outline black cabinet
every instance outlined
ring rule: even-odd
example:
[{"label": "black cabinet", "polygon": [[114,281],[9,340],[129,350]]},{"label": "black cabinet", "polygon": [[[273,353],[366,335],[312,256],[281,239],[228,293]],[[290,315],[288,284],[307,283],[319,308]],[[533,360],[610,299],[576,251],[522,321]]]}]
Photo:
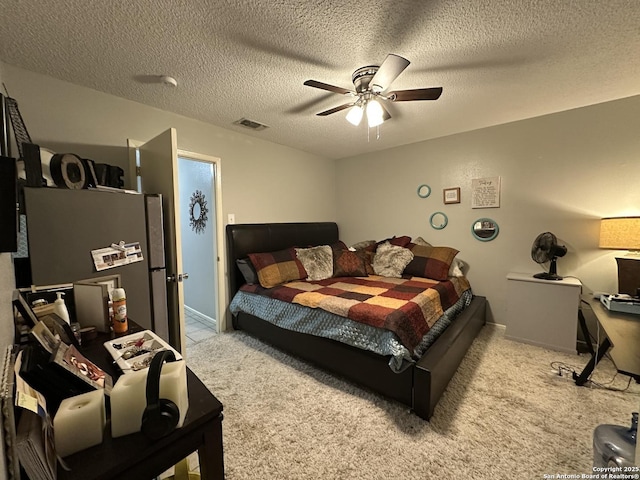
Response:
[{"label": "black cabinet", "polygon": [[3,156],[0,156],[0,252],[17,252],[18,216],[17,168],[15,159]]}]

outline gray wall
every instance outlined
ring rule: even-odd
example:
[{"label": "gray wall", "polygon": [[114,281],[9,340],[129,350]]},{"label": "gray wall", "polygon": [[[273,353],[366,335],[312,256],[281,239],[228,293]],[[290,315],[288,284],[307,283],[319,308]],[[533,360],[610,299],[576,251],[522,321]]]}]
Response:
[{"label": "gray wall", "polygon": [[4,64],[4,81],[12,97],[17,100],[24,120],[33,141],[58,153],[71,152],[102,162],[118,165],[127,170],[128,161],[127,138],[144,142],[172,127],[176,128],[179,149],[220,158],[222,162],[222,189],[223,217],[227,219],[227,213],[235,213],[237,223],[295,221],[330,221],[335,219],[335,176],[334,161],[181,116]]},{"label": "gray wall", "polygon": [[[220,158],[222,166],[222,197],[223,219],[234,212],[237,223],[310,221],[333,221],[337,210],[334,161],[184,117],[8,65],[0,62],[2,78],[12,97],[17,100],[25,123],[33,141],[41,146],[59,153],[70,152],[101,162],[118,165],[127,171],[128,161],[127,140],[147,141],[171,127],[177,130],[179,149]],[[13,274],[10,257],[0,257],[0,279],[12,278]],[[5,312],[10,310],[8,301],[0,303],[0,311]],[[10,327],[11,321],[7,316],[1,328]]]},{"label": "gray wall", "polygon": [[[616,291],[615,252],[597,249],[599,219],[606,215],[639,214],[640,192],[638,188],[640,139],[635,126],[640,113],[640,96],[391,149],[382,152],[333,161],[277,145],[27,71],[4,65],[3,78],[13,96],[17,98],[33,140],[56,151],[94,152],[97,160],[126,164],[125,138],[145,141],[169,127],[177,127],[179,148],[222,158],[223,214],[235,213],[237,223],[253,222],[338,220],[343,239],[348,243],[368,238],[381,238],[391,235],[419,235],[436,244],[453,246],[460,250],[459,257],[470,264],[469,277],[476,293],[488,296],[494,321],[504,323],[506,275],[510,271],[534,273],[542,269],[530,259],[530,247],[537,234],[552,230],[569,249],[567,256],[559,260],[559,273],[580,277],[587,291]],[[496,209],[470,209],[470,179],[487,176],[502,176],[501,207]],[[487,243],[475,241],[469,233],[473,219],[486,216],[493,218],[501,225],[498,239]],[[429,214],[439,210],[449,215],[449,226],[438,232],[428,225]],[[442,188],[461,186],[462,203],[443,206]],[[417,198],[416,187],[424,182],[430,185],[434,191],[428,199]]]},{"label": "gray wall", "polygon": [[[617,292],[616,252],[598,249],[599,219],[606,216],[640,215],[640,137],[637,126],[640,115],[640,96],[625,99],[419,143],[337,162],[337,184],[340,209],[337,213],[343,239],[349,243],[371,238],[379,239],[392,235],[422,236],[432,244],[452,246],[460,250],[458,257],[470,264],[468,276],[476,294],[487,296],[494,322],[505,323],[506,274],[510,272],[535,273],[543,269],[530,258],[531,243],[540,232],[551,231],[568,247],[569,253],[558,261],[559,274],[579,277],[586,291]],[[472,178],[500,176],[502,181],[501,208],[472,209],[470,197]],[[500,229],[499,236],[492,242],[479,242],[470,235],[471,222],[481,216],[496,219]],[[434,211],[445,212],[450,221],[444,230],[434,230],[427,221]],[[443,205],[442,188],[461,187],[461,203]],[[434,192],[426,199],[418,198],[416,191],[419,184],[429,184]]]},{"label": "gray wall", "polygon": [[[506,274],[511,271],[535,273],[541,268],[529,258],[531,243],[537,234],[550,229],[570,248],[567,256],[559,260],[560,274],[579,276],[588,291],[616,291],[615,252],[597,249],[599,220],[602,216],[639,214],[640,142],[636,124],[640,115],[640,96],[401,147],[336,162],[118,98],[0,63],[0,76],[18,102],[33,141],[58,152],[69,151],[100,161],[127,166],[126,138],[146,141],[170,127],[177,127],[179,148],[223,158],[223,214],[235,213],[237,223],[337,220],[346,243],[396,234],[420,235],[435,244],[454,246],[460,250],[459,256],[470,264],[469,276],[476,294],[487,295],[494,321],[504,323]],[[10,299],[14,281],[10,254],[0,254],[0,344],[6,344],[12,333]],[[470,179],[488,176],[502,176],[501,208],[476,210],[470,208]],[[471,238],[470,225],[474,219],[485,216],[494,218],[501,225],[498,239],[484,244]],[[449,215],[449,226],[438,232],[427,225],[430,213],[440,210]],[[442,205],[442,188],[461,186],[462,203],[454,205]],[[434,190],[428,199],[417,198],[416,187],[425,182]]]}]

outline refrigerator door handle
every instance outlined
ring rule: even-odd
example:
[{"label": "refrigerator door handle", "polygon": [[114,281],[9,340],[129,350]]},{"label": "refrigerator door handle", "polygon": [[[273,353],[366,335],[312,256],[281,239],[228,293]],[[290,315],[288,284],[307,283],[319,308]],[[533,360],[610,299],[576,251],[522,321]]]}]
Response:
[{"label": "refrigerator door handle", "polygon": [[189,274],[185,272],[185,273],[178,274],[177,276],[174,274],[171,275],[166,277],[168,282],[174,282],[178,283],[183,281],[189,278]]}]

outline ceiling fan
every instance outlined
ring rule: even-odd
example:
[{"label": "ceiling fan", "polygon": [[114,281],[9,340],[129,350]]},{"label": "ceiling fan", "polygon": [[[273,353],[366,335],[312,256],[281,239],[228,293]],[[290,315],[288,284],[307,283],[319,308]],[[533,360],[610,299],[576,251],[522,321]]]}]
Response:
[{"label": "ceiling fan", "polygon": [[355,89],[351,90],[313,80],[304,81],[304,85],[357,98],[353,101],[316,114],[320,116],[326,116],[346,109],[351,108],[347,115],[347,120],[354,125],[359,125],[365,112],[369,127],[375,127],[392,117],[379,100],[387,100],[393,102],[423,100],[437,100],[443,91],[442,87],[401,90],[387,92],[391,84],[410,64],[409,60],[394,54],[389,54],[380,66],[375,65],[358,68],[352,75],[352,79]]}]

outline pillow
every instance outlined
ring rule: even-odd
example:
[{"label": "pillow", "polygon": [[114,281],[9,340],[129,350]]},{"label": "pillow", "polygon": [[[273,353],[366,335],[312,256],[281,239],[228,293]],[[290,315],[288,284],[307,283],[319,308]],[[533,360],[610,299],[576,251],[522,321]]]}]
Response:
[{"label": "pillow", "polygon": [[388,241],[386,241],[377,247],[376,253],[373,259],[373,269],[375,274],[387,277],[401,278],[402,273],[415,256],[409,249],[390,244]]},{"label": "pillow", "polygon": [[346,250],[333,250],[333,277],[361,277],[368,276],[366,265],[367,252],[361,249],[356,251]]},{"label": "pillow", "polygon": [[340,240],[330,245],[331,248],[334,253],[337,250],[344,250],[348,249],[347,245],[343,242]]},{"label": "pillow", "polygon": [[[402,236],[398,237],[394,236],[394,237],[384,240],[387,241],[392,245],[403,247],[406,247],[411,241],[411,237],[407,236]],[[378,242],[381,243],[383,242]]]},{"label": "pillow", "polygon": [[309,248],[296,248],[296,254],[298,259],[302,264],[308,275],[307,280],[323,280],[332,277],[333,273],[333,257],[332,248],[327,245],[323,245]]},{"label": "pillow", "polygon": [[458,252],[458,250],[448,247],[437,247],[412,244],[409,249],[414,255],[413,259],[407,266],[404,272],[406,274],[442,281],[447,280],[450,267],[454,259]]},{"label": "pillow", "polygon": [[364,249],[367,247],[370,247],[376,244],[376,240],[366,240],[354,244],[350,247],[348,248],[352,250],[352,251]]},{"label": "pillow", "polygon": [[236,263],[240,271],[244,278],[246,284],[252,285],[259,283],[258,277],[256,271],[251,262],[247,257],[243,259],[237,259]]},{"label": "pillow", "polygon": [[377,243],[375,240],[365,240],[352,245],[349,250],[357,252],[361,255],[365,263],[366,275],[374,275],[375,273],[372,266],[373,258],[375,254]]},{"label": "pillow", "polygon": [[[449,269],[448,276],[451,277],[460,277],[464,276],[463,268],[465,267],[464,262],[456,258],[455,257]],[[426,241],[422,237],[418,237],[412,242],[419,245],[431,247],[432,245]]]},{"label": "pillow", "polygon": [[413,240],[413,243],[424,246],[432,246],[429,242],[425,241],[422,237],[417,237],[417,238]]},{"label": "pillow", "polygon": [[303,279],[307,277],[307,273],[302,264],[296,257],[296,253],[294,248],[290,248],[279,251],[264,253],[253,253],[248,256],[256,271],[260,285],[266,288],[270,288],[286,282]]},{"label": "pillow", "polygon": [[464,276],[464,273],[462,269],[464,268],[464,262],[456,258],[455,258],[452,263],[448,273],[448,276],[453,277],[460,277]]}]

